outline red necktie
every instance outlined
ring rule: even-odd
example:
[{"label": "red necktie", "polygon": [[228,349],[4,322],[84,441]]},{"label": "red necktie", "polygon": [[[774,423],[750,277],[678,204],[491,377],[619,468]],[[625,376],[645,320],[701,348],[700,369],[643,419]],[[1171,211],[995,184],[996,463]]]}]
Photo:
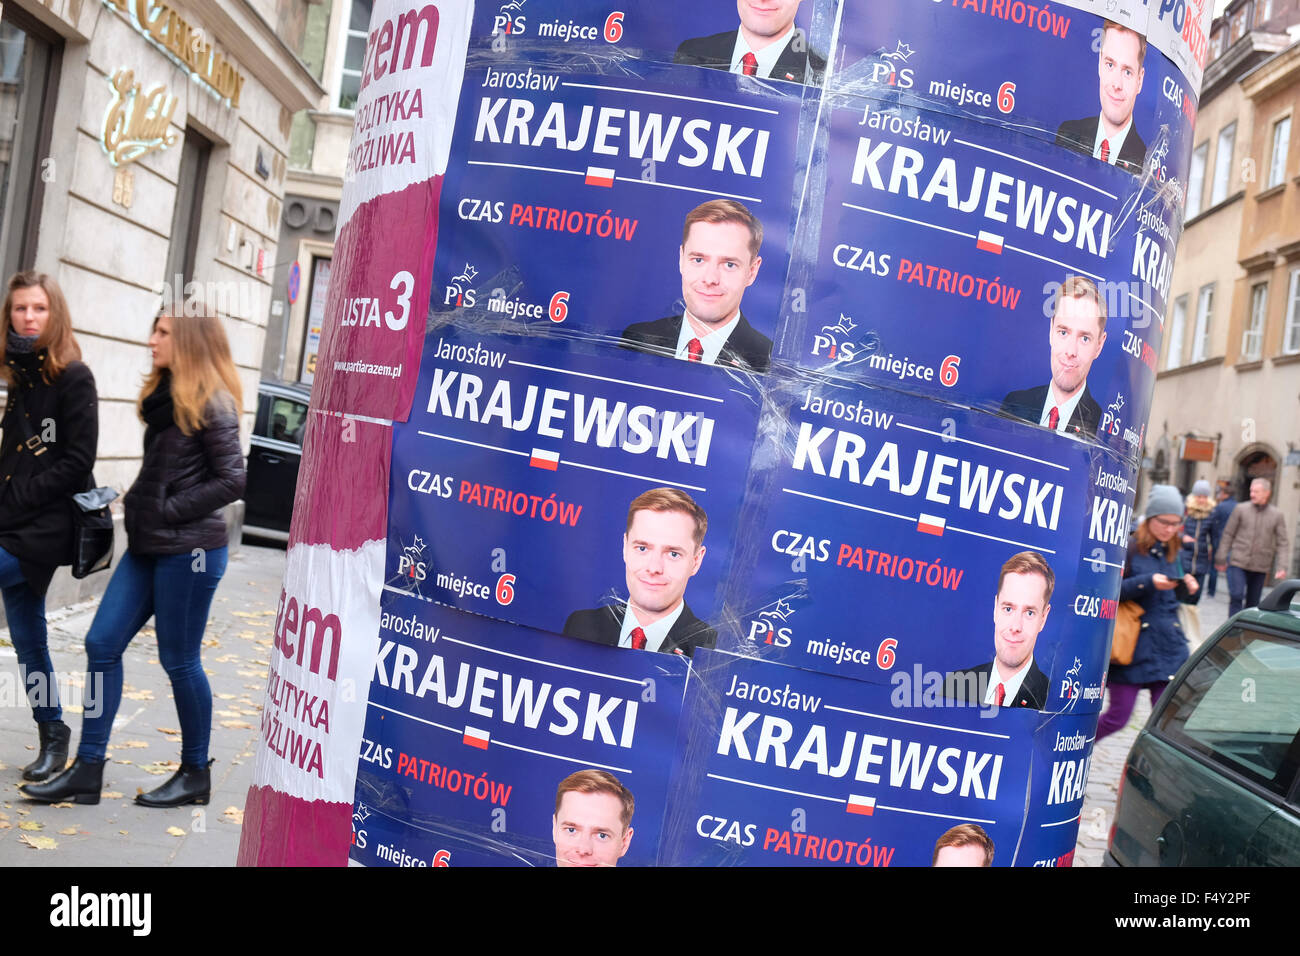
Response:
[{"label": "red necktie", "polygon": [[647,639],[644,630],[639,627],[635,627],[630,633],[632,648],[639,650],[646,648]]},{"label": "red necktie", "polygon": [[1005,686],[1001,683],[999,683],[996,688],[995,695],[995,706],[999,707],[1003,706],[1006,694]]},{"label": "red necktie", "polygon": [[702,362],[703,347],[698,338],[693,338],[687,343],[688,361],[693,362]]},{"label": "red necktie", "polygon": [[1102,139],[1100,157],[1102,162],[1109,163],[1110,153],[1110,148],[1108,139]]},{"label": "red necktie", "polygon": [[751,52],[744,54],[741,61],[743,75],[748,76],[755,76],[757,72],[757,57]]},{"label": "red necktie", "polygon": [[1058,426],[1060,417],[1059,409],[1056,407],[1052,407],[1049,413],[1048,420],[1048,427],[1053,430],[1056,430]]}]

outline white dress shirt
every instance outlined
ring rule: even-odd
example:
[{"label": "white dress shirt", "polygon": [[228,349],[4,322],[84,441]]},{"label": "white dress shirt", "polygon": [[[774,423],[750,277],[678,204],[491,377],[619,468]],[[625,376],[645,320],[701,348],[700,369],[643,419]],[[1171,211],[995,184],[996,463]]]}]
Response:
[{"label": "white dress shirt", "polygon": [[694,330],[691,323],[689,313],[683,313],[675,357],[682,360],[689,360],[689,342],[693,339],[698,339],[702,347],[701,364],[713,365],[717,363],[718,356],[738,323],[740,314],[738,309],[736,314],[725,324],[702,336],[698,335]]},{"label": "white dress shirt", "polygon": [[649,625],[642,625],[637,621],[635,613],[630,604],[626,606],[618,647],[632,648],[631,632],[634,628],[641,627],[647,637],[645,650],[659,652],[669,632],[680,616],[685,605],[684,600],[678,602],[677,607],[669,614]]},{"label": "white dress shirt", "polygon": [[994,659],[991,669],[988,686],[984,701],[985,705],[995,705],[997,687],[1000,682],[1005,687],[1005,694],[1002,706],[1012,706],[1023,682],[1033,664],[1032,654],[1018,671],[1008,679],[1000,678],[999,673],[1000,663]]},{"label": "white dress shirt", "polygon": [[1044,427],[1048,427],[1051,408],[1059,408],[1060,416],[1055,431],[1064,434],[1068,423],[1072,417],[1086,389],[1086,380],[1073,397],[1063,404],[1058,404],[1055,398],[1052,383],[1048,384],[1046,400],[1041,411],[1039,424]]},{"label": "white dress shirt", "polygon": [[1115,164],[1128,134],[1132,127],[1132,115],[1122,129],[1117,134],[1108,135],[1103,124],[1103,117],[1099,115],[1097,133],[1094,141],[1093,158],[1101,159],[1101,148],[1103,140],[1109,140],[1109,152],[1107,162],[1111,165]]},{"label": "white dress shirt", "polygon": [[[752,50],[744,38],[742,31],[738,28],[736,32],[737,36],[731,59],[730,73],[744,74],[742,59],[746,53],[753,53],[757,61],[756,77],[771,78],[773,69],[790,40],[796,28],[792,22],[786,32],[779,38],[766,46],[761,50]],[[778,80],[786,77],[777,77]]]}]

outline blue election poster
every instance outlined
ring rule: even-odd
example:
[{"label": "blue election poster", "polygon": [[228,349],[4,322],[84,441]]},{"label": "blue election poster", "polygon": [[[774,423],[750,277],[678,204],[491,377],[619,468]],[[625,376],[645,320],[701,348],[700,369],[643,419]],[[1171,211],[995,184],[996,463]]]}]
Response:
[{"label": "blue election poster", "polygon": [[1162,296],[1158,288],[1134,276],[1148,276],[1148,244],[1129,174],[1007,130],[937,114],[884,109],[879,100],[838,96],[828,114],[830,149],[819,236],[808,235],[804,252],[813,258],[807,312],[792,312],[778,354],[797,365],[1003,413],[1066,434],[1100,443],[1130,458],[1137,454],[1149,405]]},{"label": "blue election poster", "polygon": [[385,590],[600,643],[619,643],[626,601],[643,610],[681,609],[661,643],[652,633],[648,649],[689,655],[696,646],[711,646],[759,411],[759,397],[753,377],[646,354],[594,348],[572,339],[480,335],[443,325],[428,332],[411,418],[394,426]]},{"label": "blue election poster", "polygon": [[976,703],[986,700],[993,659],[1007,672],[1029,665],[1028,675],[1005,704],[1037,710],[1098,709],[1114,602],[1098,603],[1116,589],[1128,530],[1132,469],[1124,460],[1098,447],[989,415],[856,383],[808,380],[772,381],[743,526],[751,530],[737,559],[749,562],[754,572],[734,578],[729,598],[738,626],[726,629],[719,647],[875,683],[906,683],[919,694],[949,677],[969,677],[979,684]]},{"label": "blue election poster", "polygon": [[440,607],[413,598],[387,594],[380,621],[380,648],[367,709],[354,806],[351,860],[368,865],[407,866],[551,865],[570,866],[651,865],[657,858],[689,661],[672,655],[638,654],[576,642]]},{"label": "blue election poster", "polygon": [[[598,0],[488,0],[477,5],[473,36],[476,48],[499,54],[513,49],[556,54],[582,54],[616,63],[638,58],[738,73],[764,80],[815,85],[822,81],[839,4],[838,0],[743,0],[708,0],[704,3],[662,0],[653,4]],[[746,53],[754,58],[749,64],[744,61]]]},{"label": "blue election poster", "polygon": [[[887,867],[943,865],[1027,865],[1055,843],[1022,827],[1037,755],[1025,745],[1044,716],[1020,709],[950,707],[939,697],[922,707],[899,701],[890,688],[705,650],[694,661],[682,723],[683,755],[667,822],[663,860],[672,865]],[[981,853],[941,853],[945,844],[966,845],[979,843]]]},{"label": "blue election poster", "polygon": [[[633,61],[611,75],[538,61],[508,61],[488,57],[483,68],[467,70],[454,138],[466,159],[448,170],[441,214],[457,226],[440,235],[432,308],[468,321],[494,319],[508,329],[570,332],[624,347],[763,372],[769,365],[789,259],[789,243],[798,204],[796,150],[804,100],[817,95],[797,85],[775,84],[763,89],[728,73]],[[698,337],[700,350],[692,356],[687,344]]]}]

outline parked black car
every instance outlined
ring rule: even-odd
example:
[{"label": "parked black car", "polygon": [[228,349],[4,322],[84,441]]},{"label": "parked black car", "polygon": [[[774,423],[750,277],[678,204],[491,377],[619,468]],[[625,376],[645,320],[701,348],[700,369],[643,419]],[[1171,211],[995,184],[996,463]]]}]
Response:
[{"label": "parked black car", "polygon": [[244,532],[257,536],[287,541],[293,507],[310,395],[308,386],[264,381],[259,385],[257,410],[247,463]]}]

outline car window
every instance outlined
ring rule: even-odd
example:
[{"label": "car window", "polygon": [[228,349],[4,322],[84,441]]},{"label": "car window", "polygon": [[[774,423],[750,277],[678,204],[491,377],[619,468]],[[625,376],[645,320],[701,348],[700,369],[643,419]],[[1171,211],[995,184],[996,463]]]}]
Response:
[{"label": "car window", "polygon": [[291,399],[276,397],[272,402],[267,436],[278,441],[287,442],[301,446],[306,415],[308,406]]},{"label": "car window", "polygon": [[1234,770],[1279,795],[1285,796],[1296,773],[1297,737],[1300,732],[1300,642],[1237,627],[1232,629],[1202,658],[1178,688],[1162,716],[1158,730],[1172,740]]}]

